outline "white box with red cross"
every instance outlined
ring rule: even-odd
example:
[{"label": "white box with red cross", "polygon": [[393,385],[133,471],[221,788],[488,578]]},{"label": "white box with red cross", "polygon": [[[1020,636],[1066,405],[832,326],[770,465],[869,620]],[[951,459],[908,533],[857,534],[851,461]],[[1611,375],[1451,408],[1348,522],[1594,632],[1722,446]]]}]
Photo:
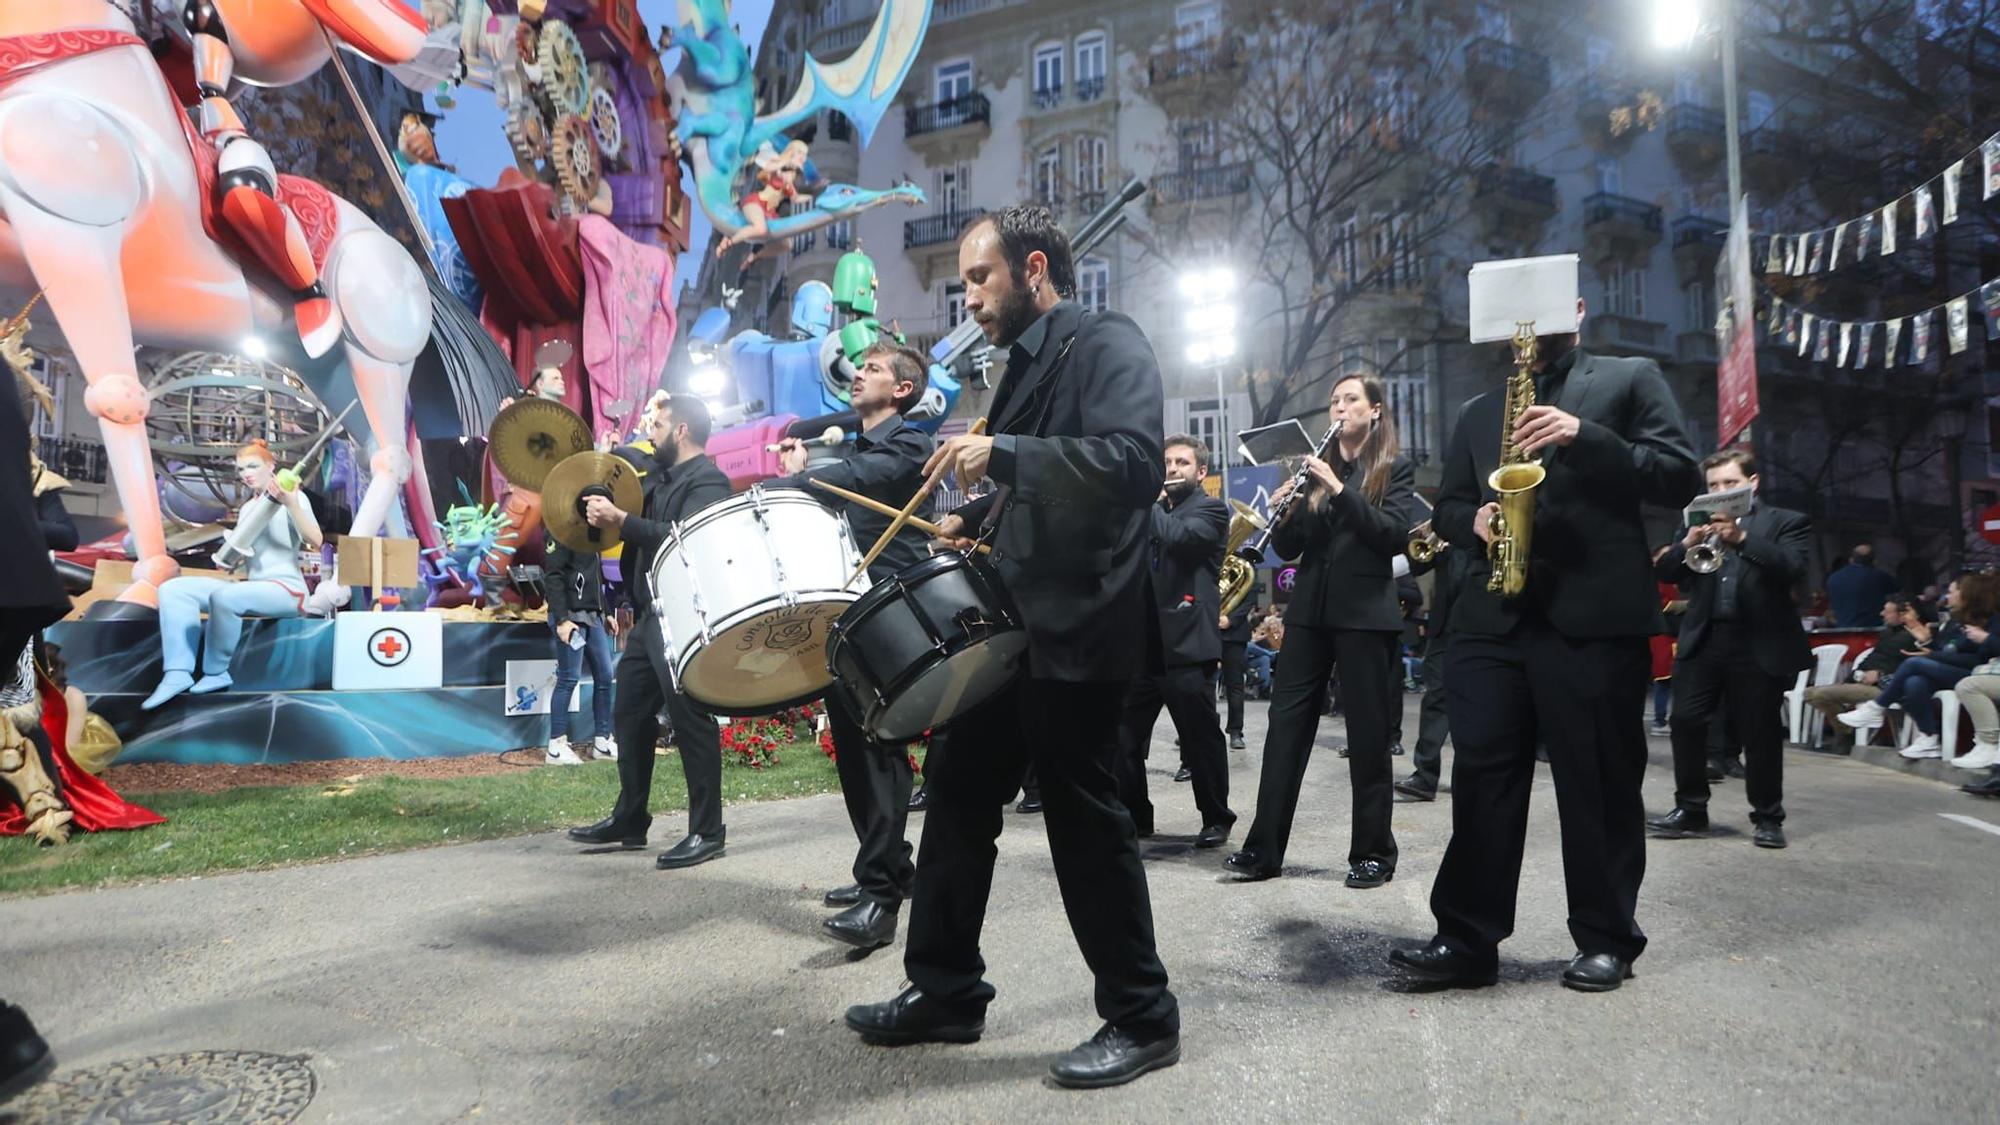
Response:
[{"label": "white box with red cross", "polygon": [[346,612],[335,616],[333,690],[434,689],[443,687],[442,616],[426,612]]}]

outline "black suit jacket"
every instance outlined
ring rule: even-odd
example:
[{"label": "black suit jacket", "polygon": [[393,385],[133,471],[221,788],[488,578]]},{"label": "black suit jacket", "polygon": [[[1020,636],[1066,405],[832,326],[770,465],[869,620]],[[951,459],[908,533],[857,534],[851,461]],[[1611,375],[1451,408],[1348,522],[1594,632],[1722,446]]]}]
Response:
[{"label": "black suit jacket", "polygon": [[1407,546],[1414,495],[1415,471],[1409,459],[1398,457],[1392,465],[1381,503],[1367,501],[1362,489],[1364,474],[1359,464],[1345,466],[1342,492],[1315,510],[1309,497],[1301,497],[1274,531],[1271,545],[1282,558],[1302,560],[1283,621],[1288,625],[1398,632],[1404,627],[1392,562]]},{"label": "black suit jacket", "polygon": [[[925,479],[924,466],[934,450],[933,439],[898,414],[857,437],[855,454],[835,463],[812,467],[801,473],[771,481],[769,486],[801,488],[826,506],[846,516],[858,548],[865,554],[892,521],[887,517],[811,485],[815,478],[900,509],[919,491]],[[906,523],[869,568],[870,580],[879,582],[927,557],[929,535]],[[931,520],[932,500],[927,496],[912,513],[918,518]]]},{"label": "black suit jacket", "polygon": [[[1782,678],[1808,667],[1811,661],[1807,638],[1792,601],[1792,589],[1805,575],[1811,534],[1808,518],[1801,513],[1758,503],[1741,522],[1746,538],[1732,550],[1741,560],[1737,601],[1739,618],[1746,627],[1757,663],[1769,675]],[[1683,661],[1700,656],[1710,633],[1720,575],[1697,573],[1686,566],[1686,549],[1678,539],[1655,566],[1660,581],[1679,583],[1687,594],[1688,605],[1680,630],[1676,658]]]},{"label": "black suit jacket", "polygon": [[1452,611],[1452,627],[1458,635],[1505,636],[1528,614],[1540,615],[1564,636],[1580,639],[1651,636],[1662,626],[1641,504],[1648,502],[1679,508],[1701,491],[1702,482],[1680,410],[1654,361],[1594,356],[1578,348],[1554,404],[1582,420],[1579,433],[1569,446],[1543,450],[1547,479],[1538,487],[1527,587],[1520,598],[1508,602],[1485,588],[1490,572],[1483,542],[1473,532],[1473,519],[1480,506],[1495,498],[1486,481],[1499,459],[1504,389],[1478,396],[1462,408],[1445,460],[1433,525],[1450,544],[1468,546],[1473,556]]},{"label": "black suit jacket", "polygon": [[[990,476],[1004,488],[963,506],[956,514],[976,528],[997,515],[996,566],[1024,621],[1029,637],[1030,676],[1066,682],[1125,682],[1161,667],[1157,616],[1148,594],[1151,509],[1163,480],[1163,392],[1157,360],[1145,336],[1129,318],[1112,312],[1085,317],[1074,301],[1064,301],[1044,315],[1015,345],[1032,357],[1019,371],[1011,361],[993,400]],[[1071,335],[1075,338],[1060,371],[1050,374]]]},{"label": "black suit jacket", "polygon": [[634,600],[636,613],[643,619],[656,613],[650,586],[651,571],[655,557],[668,538],[672,524],[686,520],[706,506],[728,498],[732,491],[727,477],[705,453],[676,463],[664,474],[655,466],[646,475],[644,514],[628,514],[621,535],[625,548],[621,556],[621,570]]},{"label": "black suit jacket", "polygon": [[1151,583],[1158,614],[1165,663],[1170,667],[1210,663],[1221,659],[1220,601],[1218,581],[1231,511],[1225,503],[1198,490],[1175,505],[1155,504],[1150,517],[1154,555]]}]

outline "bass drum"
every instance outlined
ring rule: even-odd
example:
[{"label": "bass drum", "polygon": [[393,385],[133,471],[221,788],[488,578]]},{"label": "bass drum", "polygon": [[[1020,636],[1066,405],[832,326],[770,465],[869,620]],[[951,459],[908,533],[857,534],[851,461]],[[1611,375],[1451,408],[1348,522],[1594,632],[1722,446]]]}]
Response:
[{"label": "bass drum", "polygon": [[860,562],[847,522],[801,490],[753,488],[741,495],[709,506],[675,528],[651,571],[652,589],[675,688],[699,705],[718,714],[738,716],[770,713],[820,697],[830,684],[826,648],[831,625],[869,588],[866,574],[849,583]]},{"label": "bass drum", "polygon": [[868,733],[885,742],[906,741],[945,724],[995,697],[1015,680],[1026,663],[1027,635],[993,568],[976,558],[953,553],[922,560],[875,586],[836,621],[827,649],[830,668]]}]

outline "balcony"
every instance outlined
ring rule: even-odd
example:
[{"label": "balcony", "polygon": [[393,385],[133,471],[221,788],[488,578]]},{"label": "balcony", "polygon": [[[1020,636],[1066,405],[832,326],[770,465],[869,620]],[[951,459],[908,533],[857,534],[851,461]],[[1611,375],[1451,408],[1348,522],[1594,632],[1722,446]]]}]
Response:
[{"label": "balcony", "polygon": [[907,143],[918,149],[948,141],[969,141],[975,146],[990,135],[991,109],[990,101],[984,94],[974,91],[939,103],[908,107],[905,114],[905,135]]},{"label": "balcony", "polygon": [[1679,363],[1706,366],[1713,366],[1719,363],[1717,339],[1714,331],[1690,330],[1679,334],[1675,339],[1675,358]]},{"label": "balcony", "polygon": [[1162,202],[1172,204],[1229,198],[1249,192],[1250,186],[1250,167],[1246,161],[1233,164],[1170,173],[1156,177],[1153,182],[1155,193]]},{"label": "balcony", "polygon": [[1239,39],[1218,37],[1151,54],[1147,61],[1148,90],[1153,100],[1171,113],[1186,113],[1206,107],[1213,108],[1213,100],[1225,97],[1235,89],[1237,73],[1242,63],[1242,45]]},{"label": "balcony", "polygon": [[1477,173],[1474,185],[1474,203],[1491,218],[1506,224],[1538,225],[1554,215],[1558,207],[1556,184],[1553,178],[1522,168],[1493,163],[1484,166]]},{"label": "balcony", "polygon": [[966,225],[984,216],[987,212],[982,208],[969,208],[912,220],[905,222],[904,248],[908,250],[955,242]]},{"label": "balcony", "polygon": [[1630,83],[1620,76],[1589,76],[1577,85],[1576,119],[1583,133],[1592,144],[1601,149],[1621,151],[1628,146],[1637,134],[1644,131],[1635,124],[1619,129],[1613,128],[1613,115],[1617,110],[1629,108],[1637,101],[1636,92]]},{"label": "balcony", "polygon": [[1641,200],[1601,191],[1583,200],[1584,231],[1602,258],[1630,258],[1642,256],[1661,241],[1664,226],[1662,207]]},{"label": "balcony", "polygon": [[1676,263],[1684,275],[1690,277],[1702,277],[1712,270],[1726,242],[1728,225],[1700,215],[1682,215],[1672,225],[1672,246]]},{"label": "balcony", "polygon": [[1674,347],[1665,324],[1617,314],[1592,314],[1584,320],[1584,337],[1587,346],[1618,355],[1639,355],[1659,359],[1674,358]]},{"label": "balcony", "polygon": [[1477,104],[1492,110],[1512,110],[1528,107],[1545,95],[1550,87],[1550,66],[1547,57],[1541,53],[1490,38],[1479,38],[1467,45],[1464,52],[1465,78],[1469,92]]},{"label": "balcony", "polygon": [[1045,111],[1062,106],[1064,89],[1060,82],[1037,87],[1032,92],[1033,103],[1036,109]]},{"label": "balcony", "polygon": [[1724,116],[1718,109],[1678,102],[1667,111],[1666,138],[1669,149],[1677,160],[1696,168],[1710,168],[1724,156],[1726,145],[1726,125]]},{"label": "balcony", "polygon": [[1106,90],[1106,79],[1102,75],[1098,76],[1079,79],[1075,87],[1075,98],[1078,103],[1088,103],[1095,102],[1103,96]]}]

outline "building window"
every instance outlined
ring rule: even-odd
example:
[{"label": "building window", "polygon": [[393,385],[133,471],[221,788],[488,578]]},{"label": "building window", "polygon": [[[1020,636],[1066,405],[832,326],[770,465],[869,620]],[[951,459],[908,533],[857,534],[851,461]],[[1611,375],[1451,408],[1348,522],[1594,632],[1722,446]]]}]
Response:
[{"label": "building window", "polygon": [[937,65],[934,72],[934,91],[936,104],[947,104],[973,91],[973,63],[969,60],[955,60]]},{"label": "building window", "polygon": [[1176,128],[1178,159],[1178,171],[1191,172],[1219,166],[1219,143],[1216,122],[1211,119],[1181,121]]},{"label": "building window", "polygon": [[851,142],[853,138],[853,125],[844,114],[836,111],[827,115],[826,135],[828,140],[838,142]]},{"label": "building window", "polygon": [[1049,108],[1060,103],[1063,87],[1064,45],[1060,43],[1048,43],[1036,47],[1034,54],[1034,97],[1038,108]]},{"label": "building window", "polygon": [[1337,278],[1342,289],[1351,288],[1361,281],[1359,258],[1359,215],[1350,215],[1338,223],[1334,237],[1334,252]]},{"label": "building window", "polygon": [[1704,281],[1696,281],[1684,286],[1685,312],[1690,331],[1713,331],[1716,318],[1713,283]]},{"label": "building window", "polygon": [[1038,201],[1054,210],[1059,210],[1062,203],[1062,151],[1060,145],[1054,145],[1043,151],[1036,161],[1034,181],[1035,194]]},{"label": "building window", "polygon": [[1093,211],[1102,206],[1104,201],[1107,147],[1105,139],[1098,137],[1082,137],[1076,141],[1076,187],[1079,193],[1078,206],[1084,210]]},{"label": "building window", "polygon": [[1645,272],[1643,268],[1613,263],[1602,274],[1605,310],[1608,314],[1643,319],[1645,315]]},{"label": "building window", "polygon": [[1595,162],[1596,191],[1616,195],[1622,193],[1622,170],[1618,159],[1610,157],[1602,157]]},{"label": "building window", "polygon": [[1213,0],[1198,0],[1198,2],[1181,4],[1175,11],[1175,46],[1177,50],[1188,51],[1212,46],[1220,37],[1220,4]]},{"label": "building window", "polygon": [[953,215],[965,212],[970,207],[967,196],[970,187],[969,168],[964,163],[952,167],[933,170],[934,189],[931,196],[939,215]]},{"label": "building window", "polygon": [[830,224],[824,228],[825,242],[828,249],[845,252],[853,249],[853,223],[851,219],[843,219]]},{"label": "building window", "polygon": [[1211,451],[1212,457],[1225,448],[1220,442],[1223,417],[1219,400],[1212,398],[1196,399],[1192,398],[1185,401],[1183,432],[1201,441]]},{"label": "building window", "polygon": [[1383,382],[1389,401],[1389,414],[1396,426],[1399,439],[1406,452],[1419,461],[1428,460],[1435,424],[1432,396],[1431,347],[1411,348],[1403,338],[1384,338],[1377,341],[1375,371]]},{"label": "building window", "polygon": [[1095,258],[1087,258],[1077,265],[1077,301],[1088,312],[1103,312],[1109,308],[1110,267],[1108,261]]},{"label": "building window", "polygon": [[965,286],[957,281],[944,284],[942,295],[943,316],[947,330],[956,328],[965,318]]},{"label": "building window", "polygon": [[1383,67],[1376,70],[1373,77],[1374,85],[1373,107],[1376,135],[1382,138],[1401,138],[1413,129],[1415,114],[1415,101],[1414,94],[1400,67]]},{"label": "building window", "polygon": [[1101,96],[1105,88],[1107,49],[1107,39],[1103,32],[1092,32],[1077,38],[1075,49],[1075,74],[1076,94],[1078,101],[1092,101]]}]

